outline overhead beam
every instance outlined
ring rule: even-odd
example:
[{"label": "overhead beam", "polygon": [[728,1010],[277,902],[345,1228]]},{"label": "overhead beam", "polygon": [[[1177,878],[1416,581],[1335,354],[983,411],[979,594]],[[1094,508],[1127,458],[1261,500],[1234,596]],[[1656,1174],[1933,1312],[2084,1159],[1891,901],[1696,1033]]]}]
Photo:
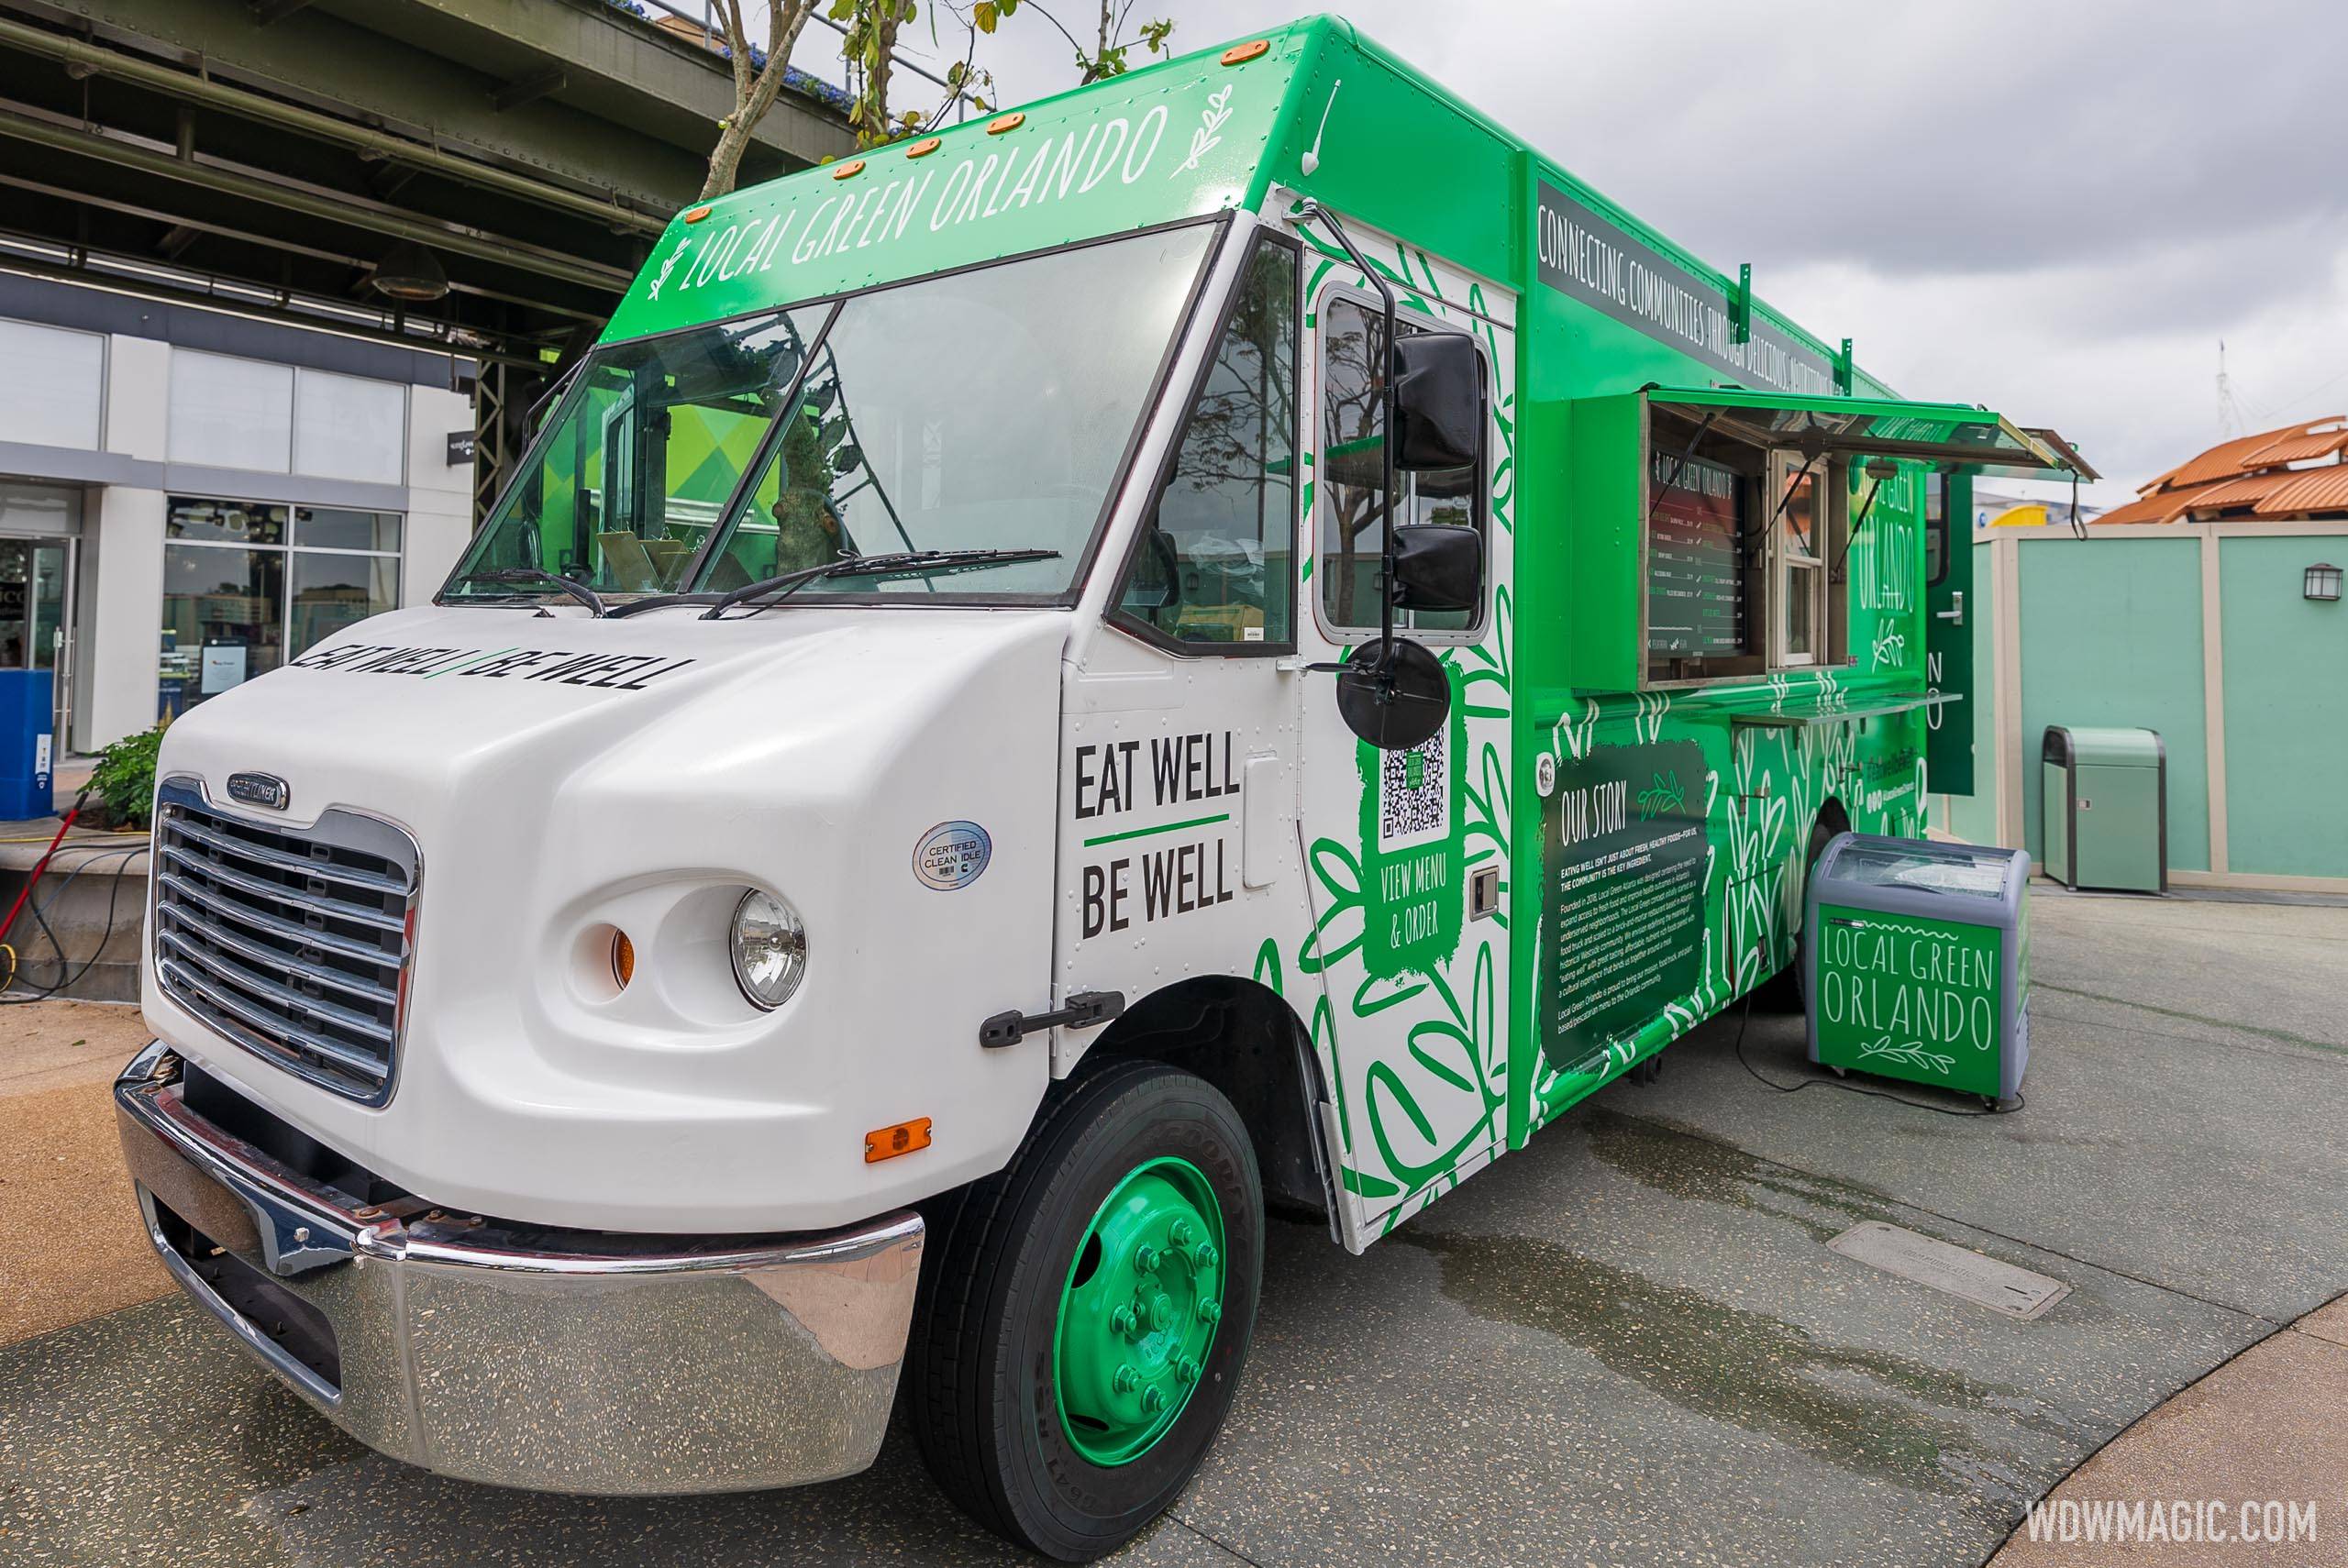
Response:
[{"label": "overhead beam", "polygon": [[565,71],[556,67],[502,84],[489,95],[492,105],[500,114],[559,91],[567,85],[568,78]]},{"label": "overhead beam", "polygon": [[301,214],[323,221],[357,227],[610,293],[623,293],[631,280],[630,271],[585,261],[456,226],[426,221],[374,206],[355,196],[302,187],[199,160],[184,160],[155,148],[18,113],[0,112],[0,136],[91,158],[145,173]]},{"label": "overhead beam", "polygon": [[602,222],[615,231],[656,235],[665,230],[667,219],[493,165],[454,155],[432,146],[229,85],[220,82],[0,17],[0,42],[61,61],[70,70],[127,81],[175,97],[354,149],[363,155],[403,161],[471,184]]},{"label": "overhead beam", "polygon": [[[0,271],[83,284],[101,279],[109,289],[146,298],[285,322],[425,352],[479,360],[495,360],[536,370],[542,363],[536,356],[517,354],[509,348],[487,344],[444,341],[316,313],[295,310],[258,299],[234,298],[125,273],[111,268],[65,266],[16,254],[0,254]],[[249,282],[238,285],[257,294],[273,292]]]},{"label": "overhead beam", "polygon": [[[17,188],[83,206],[96,208],[169,226],[174,233],[184,229],[197,235],[207,234],[304,259],[345,266],[364,276],[371,273],[376,263],[368,259],[176,212],[107,198],[0,172],[0,187]],[[543,299],[489,288],[460,279],[451,281],[451,293],[514,305],[600,326],[603,315]]]},{"label": "overhead beam", "polygon": [[268,27],[306,7],[313,0],[249,0],[257,26]]}]

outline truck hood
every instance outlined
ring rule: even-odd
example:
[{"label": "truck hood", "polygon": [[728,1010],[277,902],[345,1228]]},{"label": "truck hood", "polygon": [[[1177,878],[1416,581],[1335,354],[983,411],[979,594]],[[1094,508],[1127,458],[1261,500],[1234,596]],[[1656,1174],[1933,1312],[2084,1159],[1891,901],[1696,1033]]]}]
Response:
[{"label": "truck hood", "polygon": [[[685,771],[713,745],[730,756],[745,745],[788,745],[790,736],[819,734],[873,702],[922,705],[969,662],[988,660],[1002,646],[1032,640],[1050,613],[794,609],[714,623],[688,608],[610,621],[565,608],[547,616],[502,609],[426,607],[379,616],[194,710],[168,732],[162,769],[200,774],[218,791],[227,771],[258,769],[310,782],[312,801],[293,802],[293,820],[314,816],[305,806],[408,781],[424,788],[516,764],[539,776],[616,751],[657,743]],[[726,694],[749,692],[759,718],[749,735]],[[717,735],[683,715],[723,712]]]},{"label": "truck hood", "polygon": [[[422,864],[393,1091],[380,1108],[341,1097],[211,1029],[148,976],[143,996],[156,1032],[306,1132],[433,1202],[514,1220],[616,1229],[761,1231],[842,1223],[1000,1165],[1047,1076],[1046,1045],[982,1053],[977,1026],[1002,1010],[1043,1010],[1050,999],[1056,751],[1065,612],[793,607],[720,623],[682,609],[614,620],[571,612],[424,608],[379,617],[196,709],[166,732],[158,777],[198,783],[214,811],[297,834],[330,807],[383,818],[413,837]],[[807,932],[806,979],[777,1010],[753,1007],[734,977],[729,944],[736,905],[751,888],[787,899]],[[999,1137],[959,1141],[920,1161],[864,1165],[863,1135],[953,1104],[987,1107]],[[228,786],[236,773],[272,775],[286,794],[275,810]],[[634,981],[615,985],[615,933],[633,943]]]}]

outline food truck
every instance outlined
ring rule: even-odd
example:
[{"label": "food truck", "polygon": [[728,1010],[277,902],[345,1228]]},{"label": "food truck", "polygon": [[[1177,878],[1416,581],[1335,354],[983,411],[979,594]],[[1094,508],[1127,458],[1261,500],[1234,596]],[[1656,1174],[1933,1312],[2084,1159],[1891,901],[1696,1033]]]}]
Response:
[{"label": "food truck", "polygon": [[352,626],[175,723],[162,744],[144,1010],[156,1038],[116,1085],[126,1154],[155,1247],[184,1289],[305,1400],[375,1449],[455,1477],[578,1494],[673,1494],[808,1484],[869,1465],[897,1399],[944,1491],[1012,1540],[1075,1562],[1131,1538],[1181,1490],[1232,1406],[1256,1318],[1268,1211],[1314,1216],[1356,1253],[1792,962],[1810,859],[1837,830],[1922,835],[1927,790],[1969,790],[1966,489],[1977,469],[2061,472],[2067,452],[1981,408],[1904,402],[1817,338],[1357,32],[1326,17],[1265,33],[681,211],[544,415],[535,447],[437,598]]}]

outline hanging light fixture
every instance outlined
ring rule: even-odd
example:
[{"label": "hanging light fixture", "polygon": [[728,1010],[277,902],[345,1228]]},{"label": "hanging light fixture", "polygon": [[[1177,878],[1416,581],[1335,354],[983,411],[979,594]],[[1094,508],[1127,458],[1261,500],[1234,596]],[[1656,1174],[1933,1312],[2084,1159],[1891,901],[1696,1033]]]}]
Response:
[{"label": "hanging light fixture", "polygon": [[444,267],[431,251],[413,241],[402,240],[391,248],[377,266],[370,282],[373,289],[382,295],[406,304],[426,303],[443,298],[450,289]]},{"label": "hanging light fixture", "polygon": [[2318,563],[2307,567],[2304,573],[2303,594],[2308,601],[2336,602],[2342,597],[2342,568],[2327,563]]}]

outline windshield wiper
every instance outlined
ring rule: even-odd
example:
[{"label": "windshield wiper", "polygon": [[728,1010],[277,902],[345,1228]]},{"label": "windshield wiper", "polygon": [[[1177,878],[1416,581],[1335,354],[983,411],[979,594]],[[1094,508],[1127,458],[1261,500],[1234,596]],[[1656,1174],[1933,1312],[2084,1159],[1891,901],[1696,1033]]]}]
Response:
[{"label": "windshield wiper", "polygon": [[[713,598],[700,619],[717,620],[730,608],[757,600],[766,601],[756,607],[763,611],[808,584],[826,578],[854,576],[881,577],[1002,565],[1059,558],[1060,551],[1042,548],[922,550],[847,557],[742,586]],[[626,607],[631,612],[647,607],[640,602]]]},{"label": "windshield wiper", "polygon": [[476,581],[514,583],[542,582],[584,604],[600,619],[611,613],[604,602],[588,586],[555,573],[534,568],[515,568],[467,573],[457,580],[460,583]]}]

